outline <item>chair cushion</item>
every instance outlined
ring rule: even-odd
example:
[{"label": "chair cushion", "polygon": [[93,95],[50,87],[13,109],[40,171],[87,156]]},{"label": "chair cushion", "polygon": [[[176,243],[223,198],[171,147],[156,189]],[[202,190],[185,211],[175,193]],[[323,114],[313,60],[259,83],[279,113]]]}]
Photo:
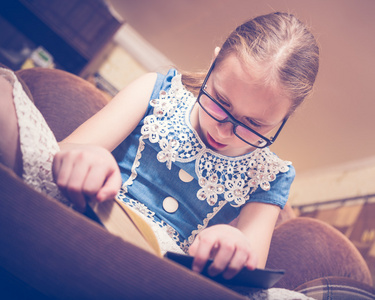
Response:
[{"label": "chair cushion", "polygon": [[343,234],[333,227],[321,221],[315,219],[303,217],[298,217],[285,222],[276,228],[271,243],[267,264],[267,268],[280,269],[285,269],[287,274],[274,286],[292,290],[304,283],[321,277],[332,276],[348,277],[361,282],[371,285],[372,281],[371,275],[368,266],[359,252],[355,247]]},{"label": "chair cushion", "polygon": [[41,68],[18,70],[16,74],[27,86],[31,93],[35,104],[43,115],[47,123],[56,136],[57,141],[61,141],[81,124],[103,107],[109,101],[102,92],[93,85],[85,80],[77,76],[61,70]]},{"label": "chair cushion", "polygon": [[346,277],[324,277],[304,283],[295,289],[297,291],[315,299],[324,300],[335,299],[346,300],[350,300],[354,299],[359,300],[366,300],[375,299],[375,290],[373,287]]}]

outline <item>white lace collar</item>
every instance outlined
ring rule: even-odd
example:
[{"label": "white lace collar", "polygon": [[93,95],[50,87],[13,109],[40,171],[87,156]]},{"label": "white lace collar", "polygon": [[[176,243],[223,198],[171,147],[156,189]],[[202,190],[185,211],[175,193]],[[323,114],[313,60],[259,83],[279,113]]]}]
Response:
[{"label": "white lace collar", "polygon": [[235,157],[230,157],[219,154],[206,147],[190,123],[190,113],[197,99],[182,85],[180,73],[172,79],[171,87],[168,92],[161,91],[158,99],[151,100],[151,104],[154,108],[153,114],[146,117],[141,131],[143,139],[149,139],[151,143],[158,143],[161,149],[156,158],[170,169],[173,162],[189,162],[195,160],[195,171],[201,188],[197,193],[198,199],[204,201],[213,206],[217,203],[218,195],[223,194],[225,199],[233,206],[241,206],[249,199],[250,195],[259,186],[267,192],[270,188],[270,182],[276,179],[276,175],[280,172],[285,172],[289,170],[290,162],[281,160],[267,148],[256,150],[246,155]]}]

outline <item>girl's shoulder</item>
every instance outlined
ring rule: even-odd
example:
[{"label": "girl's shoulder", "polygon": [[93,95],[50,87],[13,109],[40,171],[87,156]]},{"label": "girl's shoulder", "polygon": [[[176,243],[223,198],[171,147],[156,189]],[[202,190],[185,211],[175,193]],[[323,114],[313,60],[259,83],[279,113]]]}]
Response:
[{"label": "girl's shoulder", "polygon": [[160,91],[167,91],[171,88],[172,82],[172,80],[178,73],[176,69],[172,68],[166,74],[158,73],[157,72],[157,77],[152,94],[151,99],[156,98],[159,96]]}]

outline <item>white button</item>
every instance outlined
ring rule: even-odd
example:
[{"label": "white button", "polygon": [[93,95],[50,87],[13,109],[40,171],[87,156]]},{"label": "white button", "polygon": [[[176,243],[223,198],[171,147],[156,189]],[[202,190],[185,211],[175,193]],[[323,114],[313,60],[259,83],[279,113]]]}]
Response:
[{"label": "white button", "polygon": [[171,213],[173,213],[177,211],[179,204],[177,200],[172,197],[166,197],[163,201],[163,208],[166,212]]},{"label": "white button", "polygon": [[179,172],[179,177],[181,181],[185,182],[189,182],[193,180],[194,178],[192,176],[182,169]]}]

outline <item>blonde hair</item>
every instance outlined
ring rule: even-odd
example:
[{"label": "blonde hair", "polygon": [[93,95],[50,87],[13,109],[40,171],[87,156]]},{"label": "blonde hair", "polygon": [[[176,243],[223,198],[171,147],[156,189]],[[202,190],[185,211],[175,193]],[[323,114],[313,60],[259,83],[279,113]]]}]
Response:
[{"label": "blonde hair", "polygon": [[[247,69],[257,76],[263,83],[273,87],[279,87],[292,101],[290,112],[291,113],[299,106],[306,97],[310,95],[316,78],[319,66],[319,48],[314,37],[304,24],[291,14],[278,12],[257,17],[244,23],[236,28],[228,37],[221,48],[216,60],[216,65],[220,64],[229,54],[236,54],[238,58],[244,62]],[[202,73],[194,74],[183,74],[182,79],[186,87],[194,93],[197,94],[204,78]]]}]

